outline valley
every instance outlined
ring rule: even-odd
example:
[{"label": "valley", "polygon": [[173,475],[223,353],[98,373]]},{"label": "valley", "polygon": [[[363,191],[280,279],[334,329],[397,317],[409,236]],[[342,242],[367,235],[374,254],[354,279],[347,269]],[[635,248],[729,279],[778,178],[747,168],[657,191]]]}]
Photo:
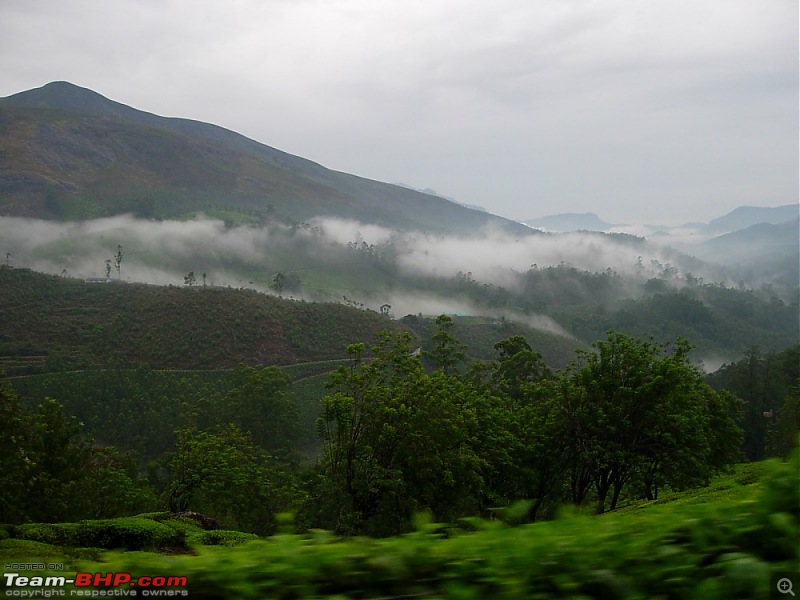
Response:
[{"label": "valley", "polygon": [[745,206],[708,223],[636,234],[591,214],[556,215],[528,222],[565,231],[544,231],[430,194],[337,172],[210,124],[144,113],[64,81],[0,100],[0,393],[0,552],[10,560],[67,560],[86,569],[187,573],[193,596],[300,597],[331,594],[500,596],[525,594],[621,597],[665,596],[682,598],[698,582],[707,597],[761,590],[762,579],[797,566],[797,436],[800,431],[800,263],[796,206],[751,211]]}]

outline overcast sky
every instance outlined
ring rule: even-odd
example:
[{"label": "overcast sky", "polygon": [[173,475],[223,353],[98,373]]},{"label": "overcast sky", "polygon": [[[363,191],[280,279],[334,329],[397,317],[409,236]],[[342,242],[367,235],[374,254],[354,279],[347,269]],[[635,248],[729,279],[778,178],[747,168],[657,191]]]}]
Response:
[{"label": "overcast sky", "polygon": [[0,97],[62,79],[92,89],[112,99],[154,113],[211,122],[331,168],[383,181],[430,188],[464,203],[477,204],[505,217],[525,219],[563,212],[594,212],[609,222],[675,224],[712,219],[740,205],[774,206],[798,201],[798,0],[203,0],[1,0],[0,5]]}]

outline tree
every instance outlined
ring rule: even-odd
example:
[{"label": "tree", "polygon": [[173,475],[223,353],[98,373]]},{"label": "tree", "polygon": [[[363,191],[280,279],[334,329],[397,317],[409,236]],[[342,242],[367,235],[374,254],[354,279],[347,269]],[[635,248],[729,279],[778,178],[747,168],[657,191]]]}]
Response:
[{"label": "tree", "polygon": [[499,395],[510,398],[517,402],[522,402],[527,395],[528,389],[531,385],[551,377],[552,374],[539,353],[534,352],[523,336],[514,336],[495,344],[494,348],[499,356],[492,376],[494,388]]},{"label": "tree", "polygon": [[62,405],[49,397],[30,415],[27,439],[24,445],[27,460],[31,468],[29,495],[39,500],[28,510],[29,519],[36,521],[64,521],[77,516],[73,511],[75,506],[83,503],[83,496],[92,493],[82,485],[91,456],[91,441],[81,437],[82,424],[73,418],[65,418]]},{"label": "tree", "polygon": [[48,397],[31,412],[24,411],[17,395],[6,382],[0,381],[0,465],[0,514],[5,522],[16,523],[30,521],[47,522],[118,516],[152,509],[153,496],[131,462],[125,460],[112,449],[93,448],[92,440],[82,434],[82,425],[73,417],[65,417],[62,405]]},{"label": "tree", "polygon": [[105,261],[105,265],[106,279],[109,279],[110,277],[111,270],[112,266],[112,260],[110,259],[106,259]]},{"label": "tree", "polygon": [[7,382],[0,380],[0,465],[0,512],[5,522],[14,523],[26,521],[28,513],[28,488],[31,477],[31,467],[25,446],[27,434],[27,421],[23,413],[20,399]]},{"label": "tree", "polygon": [[114,258],[114,265],[116,270],[118,274],[118,279],[122,278],[121,277],[121,263],[123,259],[123,255],[122,246],[118,244],[117,251]]},{"label": "tree", "polygon": [[292,380],[283,369],[273,366],[264,366],[252,367],[240,366],[232,373],[233,385],[222,401],[222,412],[214,417],[228,423],[236,423],[241,430],[250,434],[255,445],[283,458],[287,457],[296,449],[300,436],[299,415],[296,403],[288,396],[287,389]]},{"label": "tree", "polygon": [[[756,347],[749,348],[742,360],[725,366],[706,378],[715,389],[728,391],[742,400],[744,439],[743,448],[746,458],[750,460],[760,460],[767,456],[784,454],[793,444],[793,435],[787,432],[789,447],[783,446],[780,450],[775,444],[778,421],[792,412],[792,390],[800,379],[800,344],[795,344],[780,352],[774,353],[763,353]],[[788,411],[785,404],[789,402]],[[790,420],[783,422],[785,426]]]},{"label": "tree", "polygon": [[273,279],[272,285],[271,286],[273,290],[279,294],[283,292],[285,285],[286,276],[282,272],[278,272]]},{"label": "tree", "polygon": [[478,416],[480,431],[476,441],[478,454],[486,460],[488,470],[484,473],[486,500],[493,506],[504,505],[519,500],[530,501],[527,516],[529,521],[535,520],[541,508],[555,493],[560,483],[565,466],[564,427],[556,402],[557,390],[550,372],[539,353],[535,353],[523,336],[513,336],[494,345],[498,358],[488,363],[474,363],[468,371],[467,379],[486,395],[479,403]]},{"label": "tree", "polygon": [[767,433],[768,448],[771,455],[787,458],[793,450],[797,448],[798,438],[800,431],[800,380],[798,383],[790,388]]},{"label": "tree", "polygon": [[196,277],[193,271],[191,271],[185,276],[184,277],[184,284],[189,286],[193,286],[196,282]]},{"label": "tree", "polygon": [[441,369],[447,374],[457,373],[459,367],[463,362],[466,356],[465,352],[466,346],[459,341],[454,335],[455,323],[452,317],[448,315],[439,315],[435,321],[437,328],[431,339],[433,345],[432,349],[423,353],[424,357],[431,361],[435,368]]},{"label": "tree", "polygon": [[597,496],[597,512],[615,508],[624,485],[640,476],[650,490],[659,480],[679,488],[704,482],[716,467],[720,468],[733,457],[723,451],[719,453],[717,464],[712,464],[712,457],[721,440],[712,430],[711,423],[727,423],[724,435],[735,436],[738,429],[731,415],[715,415],[716,411],[731,410],[704,382],[701,374],[688,360],[690,345],[684,339],[663,347],[610,331],[607,340],[596,342],[594,352],[581,354],[581,359],[565,374],[560,401],[568,422],[568,435],[571,440],[571,483],[573,502],[583,502],[590,482]]},{"label": "tree", "polygon": [[428,509],[441,518],[450,518],[457,514],[465,514],[467,504],[474,510],[480,486],[481,461],[472,450],[469,441],[475,434],[475,416],[468,399],[471,390],[458,378],[447,375],[441,370],[429,375],[425,373],[419,360],[410,351],[410,335],[403,333],[395,335],[385,332],[380,335],[369,361],[364,357],[365,345],[356,343],[348,348],[349,364],[338,369],[331,377],[332,394],[325,397],[318,428],[324,451],[323,472],[331,502],[326,523],[342,533],[392,534],[407,529],[413,511]]},{"label": "tree", "polygon": [[273,281],[270,287],[277,293],[280,294],[285,291],[292,292],[300,291],[302,284],[300,276],[296,273],[288,272],[290,273],[278,272],[273,279]]},{"label": "tree", "polygon": [[281,492],[280,473],[268,453],[255,447],[249,437],[233,425],[228,425],[215,432],[202,432],[192,429],[183,429],[176,432],[177,442],[175,451],[169,463],[172,480],[168,496],[169,511],[182,512],[190,509],[209,514],[217,519],[224,527],[246,529],[262,534],[269,533],[275,530],[275,514],[288,508]]},{"label": "tree", "polygon": [[[120,454],[114,447],[93,448],[86,469],[82,485],[92,492],[83,497],[84,502],[80,507],[73,505],[73,509],[81,508],[80,518],[98,519],[132,515],[146,511],[156,510],[157,502],[155,494],[145,479],[141,477],[133,456]],[[72,518],[79,518],[77,514]]]}]

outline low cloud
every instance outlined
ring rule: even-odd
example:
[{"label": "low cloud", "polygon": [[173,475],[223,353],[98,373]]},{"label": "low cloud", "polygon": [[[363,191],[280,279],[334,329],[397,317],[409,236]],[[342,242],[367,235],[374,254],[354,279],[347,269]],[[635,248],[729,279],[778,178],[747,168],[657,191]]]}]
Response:
[{"label": "low cloud", "polygon": [[[147,221],[125,215],[76,223],[66,223],[0,216],[0,238],[10,265],[81,278],[105,276],[106,263],[122,245],[124,256],[119,275],[125,280],[161,284],[182,284],[184,276],[192,270],[200,281],[201,273],[207,273],[208,284],[269,290],[271,279],[279,272],[308,273],[334,269],[352,259],[352,251],[367,248],[394,264],[401,274],[425,278],[434,277],[451,278],[460,273],[480,283],[513,288],[527,270],[563,264],[593,273],[611,269],[622,275],[646,278],[667,275],[677,282],[691,267],[693,274],[713,281],[713,274],[696,271],[703,266],[665,247],[640,238],[583,233],[513,235],[489,229],[467,236],[448,236],[419,233],[401,234],[379,226],[338,219],[313,219],[301,228],[282,225],[226,227],[222,221],[203,218],[190,221]],[[454,300],[394,291],[391,300],[397,314],[456,312],[475,313],[477,309]],[[541,322],[538,327],[558,329],[557,325]],[[331,291],[337,299],[349,289]],[[377,297],[386,293],[375,289]]]}]

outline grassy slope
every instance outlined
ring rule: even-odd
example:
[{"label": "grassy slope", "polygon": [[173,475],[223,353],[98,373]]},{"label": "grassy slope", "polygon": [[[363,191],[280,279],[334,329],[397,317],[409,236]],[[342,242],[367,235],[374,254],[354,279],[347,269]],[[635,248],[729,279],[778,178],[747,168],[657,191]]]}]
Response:
[{"label": "grassy slope", "polygon": [[187,576],[191,597],[211,598],[318,597],[340,594],[344,597],[411,597],[510,598],[519,597],[556,598],[568,597],[625,598],[769,598],[770,578],[798,567],[798,458],[792,464],[768,463],[739,466],[734,474],[717,479],[709,488],[676,494],[645,506],[638,506],[597,517],[566,515],[555,521],[513,528],[473,521],[477,533],[461,533],[452,530],[443,538],[441,526],[421,524],[418,533],[384,540],[337,540],[320,531],[307,535],[283,535],[233,548],[195,546],[196,556],[162,556],[140,552],[110,554],[92,562],[98,551],[62,550],[15,539],[0,541],[0,555],[5,561],[62,562],[73,565],[72,569],[93,572],[130,571],[137,575]]}]

